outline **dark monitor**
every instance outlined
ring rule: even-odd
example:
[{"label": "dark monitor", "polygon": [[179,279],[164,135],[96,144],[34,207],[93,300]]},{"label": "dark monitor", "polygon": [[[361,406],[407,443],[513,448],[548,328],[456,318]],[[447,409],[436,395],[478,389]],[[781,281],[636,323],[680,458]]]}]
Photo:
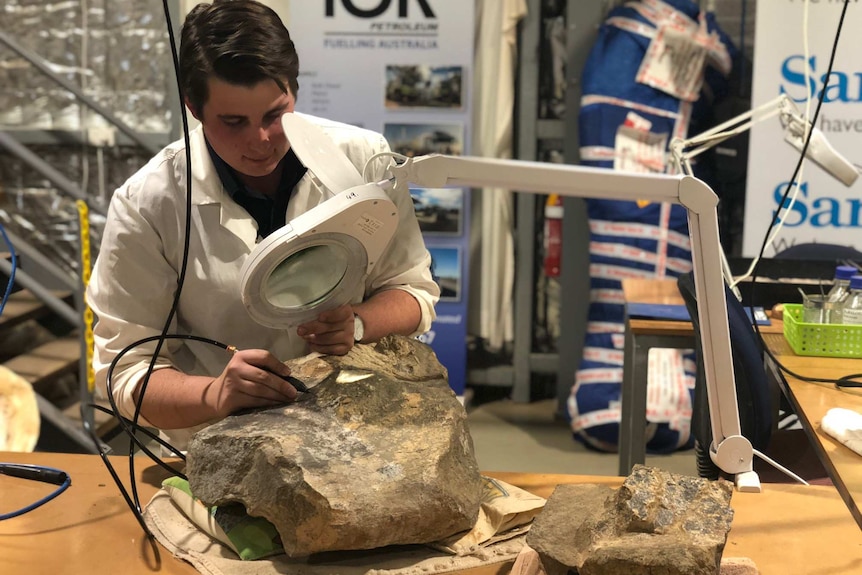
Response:
[{"label": "dark monitor", "polygon": [[[744,305],[761,306],[768,309],[779,303],[802,303],[801,290],[807,293],[827,293],[832,286],[836,266],[856,263],[862,265],[862,253],[850,247],[825,244],[801,244],[787,249],[775,256],[761,259],[757,271],[756,283],[753,284],[750,278],[737,284]],[[737,277],[746,273],[752,262],[752,258],[732,257],[727,259],[733,276]]]}]

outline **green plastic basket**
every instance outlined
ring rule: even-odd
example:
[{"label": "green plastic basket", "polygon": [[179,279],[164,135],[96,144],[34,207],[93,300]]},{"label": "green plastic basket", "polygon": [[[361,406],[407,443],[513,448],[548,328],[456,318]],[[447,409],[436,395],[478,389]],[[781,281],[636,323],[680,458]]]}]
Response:
[{"label": "green plastic basket", "polygon": [[799,304],[784,304],[783,325],[784,336],[797,355],[848,358],[862,358],[862,325],[822,324],[806,323],[802,321],[803,306]]}]

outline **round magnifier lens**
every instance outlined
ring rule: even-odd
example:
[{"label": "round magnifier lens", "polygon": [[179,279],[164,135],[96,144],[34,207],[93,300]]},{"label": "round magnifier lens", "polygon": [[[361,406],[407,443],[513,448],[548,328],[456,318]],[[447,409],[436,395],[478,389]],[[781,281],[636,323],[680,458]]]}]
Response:
[{"label": "round magnifier lens", "polygon": [[347,271],[348,263],[348,253],[342,246],[335,244],[323,244],[308,247],[289,256],[275,268],[265,282],[264,295],[268,302],[277,307],[284,308],[293,308],[314,305],[331,293],[339,284]]}]

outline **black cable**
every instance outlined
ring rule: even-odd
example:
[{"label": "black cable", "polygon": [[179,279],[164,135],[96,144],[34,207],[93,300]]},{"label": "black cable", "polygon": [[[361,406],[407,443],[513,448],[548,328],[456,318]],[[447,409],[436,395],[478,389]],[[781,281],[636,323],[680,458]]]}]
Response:
[{"label": "black cable", "polygon": [[[130,457],[134,457],[134,446],[136,445],[154,462],[173,475],[186,479],[184,474],[165,462],[151,451],[136,435],[139,430],[184,461],[185,457],[182,452],[146,429],[138,426],[134,420],[129,420],[121,416],[113,394],[113,372],[121,358],[133,349],[143,344],[158,340],[175,339],[185,339],[203,342],[228,350],[228,345],[210,339],[192,335],[160,334],[161,335],[147,337],[132,343],[119,352],[110,365],[106,377],[107,395],[112,411],[92,403],[92,407],[113,415],[130,439]],[[133,495],[130,496],[107,456],[100,446],[100,439],[84,417],[84,426],[97,448],[100,456],[127,504],[144,531],[150,539],[154,538],[151,532],[145,523],[139,502],[136,498],[137,488],[136,477],[134,471],[134,460],[130,464],[130,483]]]},{"label": "black cable", "polygon": [[862,379],[862,373],[857,373],[853,374],[846,375],[840,378],[835,382],[836,388],[841,389],[845,387],[850,388],[862,388],[862,381],[857,381]]},{"label": "black cable", "polygon": [[[168,464],[149,450],[149,449],[137,436],[138,430],[185,461],[185,457],[179,450],[145,428],[137,426],[134,422],[121,416],[113,395],[113,372],[120,359],[127,353],[140,345],[160,339],[160,335],[146,338],[134,342],[122,350],[114,359],[109,367],[107,375],[107,396],[113,410],[94,404],[89,405],[94,408],[114,416],[118,421],[123,430],[138,447],[154,462],[173,475],[187,479],[183,473]],[[104,451],[100,447],[100,440],[85,417],[83,419],[85,429],[97,447],[102,460],[108,470],[121,494],[149,539],[153,537],[143,518],[142,511],[129,494]],[[211,339],[190,335],[165,335],[164,339],[185,339],[199,341],[227,349],[226,345]],[[136,477],[132,474],[129,481],[136,491]],[[133,453],[133,446],[130,446],[130,453]]]},{"label": "black cable", "polygon": [[[144,433],[151,440],[155,441],[168,450],[174,453],[179,452],[176,448],[166,441],[145,427],[140,427],[135,431]],[[100,405],[93,403],[89,403],[88,406],[107,414],[120,419],[130,425],[131,421],[117,414],[112,410]],[[164,465],[162,466],[168,471],[182,477],[182,473],[178,473],[176,469],[169,466],[159,459],[157,462]]]},{"label": "black cable", "polygon": [[[163,9],[167,28],[179,97],[185,147],[186,171],[186,200],[185,231],[182,262],[177,282],[177,287],[172,305],[164,324],[161,334],[142,382],[132,421],[132,432],[137,428],[144,396],[161,349],[167,337],[169,329],[177,310],[186,273],[190,240],[191,215],[192,205],[191,197],[192,175],[190,141],[187,117],[184,102],[178,54],[168,0],[163,0]],[[129,451],[129,463],[132,492],[137,512],[141,512],[141,508],[135,478],[134,438],[130,436]]]},{"label": "black cable", "polygon": [[[132,495],[130,496],[102,448],[98,436],[84,418],[86,430],[93,440],[104,463],[125,500],[150,541],[154,542],[155,538],[145,523],[137,489],[135,469],[135,444],[154,461],[175,475],[185,477],[182,473],[169,466],[156,456],[137,438],[138,422],[145,392],[161,349],[167,339],[189,339],[207,342],[227,349],[226,345],[208,339],[195,336],[175,335],[167,335],[177,310],[186,273],[190,240],[191,214],[192,207],[191,196],[192,175],[191,164],[190,137],[185,107],[181,104],[180,108],[185,146],[186,166],[186,199],[185,232],[182,263],[177,282],[177,287],[169,314],[166,319],[160,335],[142,339],[129,345],[116,356],[112,362],[107,375],[108,399],[121,426],[130,439],[129,444],[129,470]],[[158,341],[141,384],[139,396],[136,402],[134,415],[131,421],[121,417],[112,393],[112,381],[113,371],[119,359],[132,349],[150,341]],[[163,8],[170,45],[180,103],[184,101],[180,75],[178,54],[168,0],[162,0]],[[162,440],[156,440],[184,460],[182,453]]]},{"label": "black cable", "polygon": [[[121,480],[108,458],[106,453],[101,447],[101,443],[96,433],[85,419],[84,422],[84,427],[97,447],[100,457],[124,499],[126,503],[132,511],[136,519],[149,540],[154,540],[154,536],[147,526],[145,522],[141,511],[135,507],[134,503],[130,497]],[[131,480],[134,481],[134,476]]]},{"label": "black cable", "polygon": [[[763,240],[752,274],[749,307],[754,318],[755,289],[757,282],[757,273],[771,233],[774,227],[797,178],[808,149],[811,137],[825,97],[826,89],[833,67],[840,36],[842,31],[848,5],[846,1],[843,6],[833,42],[827,70],[824,76],[824,87],[821,89],[814,115],[810,122],[811,126],[808,133],[791,179],[774,214]],[[755,330],[765,352],[781,371],[799,380],[814,383],[827,383],[834,384],[839,390],[843,387],[862,387],[862,384],[852,385],[841,382],[846,378],[852,379],[857,376],[848,376],[838,379],[814,378],[797,374],[782,364],[778,359],[769,349],[765,342],[757,322],[753,322]]]},{"label": "black cable", "polygon": [[[120,413],[113,394],[113,373],[120,360],[133,349],[139,346],[153,341],[169,339],[182,339],[202,342],[227,350],[230,346],[211,339],[193,335],[175,334],[160,335],[162,334],[141,339],[132,343],[118,353],[112,361],[108,369],[106,378],[107,398],[115,415]],[[117,415],[120,424],[124,431],[136,445],[158,463],[160,462],[159,458],[150,452],[146,446],[135,435],[138,430],[147,431],[140,427],[132,420],[125,419]],[[179,450],[165,442],[164,446],[180,459],[185,460],[185,455]]]}]

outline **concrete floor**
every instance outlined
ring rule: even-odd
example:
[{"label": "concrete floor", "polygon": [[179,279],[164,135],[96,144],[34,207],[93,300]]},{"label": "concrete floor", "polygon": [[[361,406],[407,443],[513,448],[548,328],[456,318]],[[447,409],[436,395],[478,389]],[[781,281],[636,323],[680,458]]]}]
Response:
[{"label": "concrete floor", "polygon": [[[501,399],[473,406],[467,401],[468,421],[480,469],[487,471],[512,471],[614,476],[618,474],[618,455],[614,453],[602,453],[587,449],[582,443],[574,440],[566,422],[560,421],[555,417],[556,401],[551,399],[525,403],[516,403],[508,399]],[[669,471],[697,476],[694,450],[686,450],[667,455],[648,456],[645,464]]]}]

